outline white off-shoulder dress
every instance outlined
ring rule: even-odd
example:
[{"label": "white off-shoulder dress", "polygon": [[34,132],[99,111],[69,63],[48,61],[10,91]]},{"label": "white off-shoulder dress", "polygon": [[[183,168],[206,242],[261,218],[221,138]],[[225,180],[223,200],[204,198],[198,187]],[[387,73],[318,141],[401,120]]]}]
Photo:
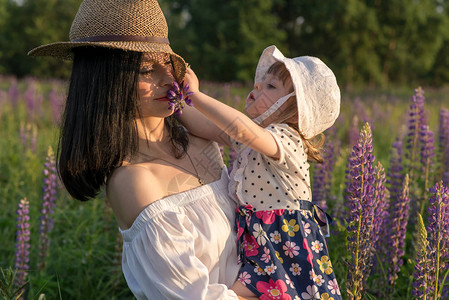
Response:
[{"label": "white off-shoulder dress", "polygon": [[137,299],[237,299],[236,295],[230,288],[236,280],[239,268],[237,262],[236,237],[233,228],[234,216],[236,204],[229,198],[227,189],[229,181],[226,168],[223,168],[220,180],[183,192],[168,196],[149,205],[140,213],[130,228],[125,230],[119,229],[123,239],[123,248],[122,265],[125,278],[129,287]]}]

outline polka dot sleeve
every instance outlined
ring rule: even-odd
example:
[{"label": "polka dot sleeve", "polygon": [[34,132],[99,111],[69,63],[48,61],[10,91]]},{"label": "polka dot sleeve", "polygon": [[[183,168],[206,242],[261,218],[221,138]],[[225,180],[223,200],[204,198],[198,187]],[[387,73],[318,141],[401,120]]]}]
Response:
[{"label": "polka dot sleeve", "polygon": [[265,156],[265,159],[278,167],[285,169],[289,169],[304,163],[307,162],[307,155],[305,151],[303,142],[297,131],[286,124],[272,124],[265,128],[273,135],[273,136],[277,143],[279,148],[280,154],[280,158],[276,160],[269,157]]}]

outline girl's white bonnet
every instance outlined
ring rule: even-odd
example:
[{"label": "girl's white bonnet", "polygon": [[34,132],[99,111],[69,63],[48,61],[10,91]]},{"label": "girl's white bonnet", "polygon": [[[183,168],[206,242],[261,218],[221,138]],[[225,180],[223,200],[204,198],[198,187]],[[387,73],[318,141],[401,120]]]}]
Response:
[{"label": "girl's white bonnet", "polygon": [[[266,72],[271,65],[277,61],[283,62],[291,76],[297,101],[298,111],[298,126],[300,131],[306,139],[311,138],[327,129],[333,125],[339,114],[340,110],[340,90],[333,72],[319,59],[315,57],[305,56],[298,57],[291,59],[286,57],[274,46],[269,46],[263,52],[259,60],[256,71],[255,82],[261,81]],[[273,112],[278,108],[289,98],[283,97],[276,102],[267,111]],[[257,118],[256,122],[262,122],[261,118]],[[259,116],[264,119],[269,115]]]}]

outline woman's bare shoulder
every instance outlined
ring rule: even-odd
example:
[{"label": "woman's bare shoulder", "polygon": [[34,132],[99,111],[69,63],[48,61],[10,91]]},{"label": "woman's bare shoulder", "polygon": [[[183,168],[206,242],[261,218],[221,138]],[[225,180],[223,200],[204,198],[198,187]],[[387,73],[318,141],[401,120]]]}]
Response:
[{"label": "woman's bare shoulder", "polygon": [[108,179],[106,186],[107,198],[113,210],[119,226],[123,229],[129,228],[142,210],[150,204],[159,199],[165,194],[162,189],[157,178],[150,169],[142,165],[136,164],[117,168]]}]

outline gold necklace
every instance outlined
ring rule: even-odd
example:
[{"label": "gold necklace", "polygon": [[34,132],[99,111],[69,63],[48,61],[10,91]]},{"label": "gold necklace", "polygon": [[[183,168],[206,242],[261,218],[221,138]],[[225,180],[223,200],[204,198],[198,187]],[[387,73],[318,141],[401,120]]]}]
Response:
[{"label": "gold necklace", "polygon": [[[158,159],[168,163],[169,164],[179,168],[188,173],[196,177],[200,185],[204,185],[204,183],[200,177],[198,172],[190,156],[186,150],[186,154],[195,171],[195,174],[193,173],[189,170],[179,165],[175,164],[174,163],[159,157],[155,157],[153,158]],[[137,152],[140,154],[146,157],[152,157],[149,155],[145,154],[141,152]]]}]

